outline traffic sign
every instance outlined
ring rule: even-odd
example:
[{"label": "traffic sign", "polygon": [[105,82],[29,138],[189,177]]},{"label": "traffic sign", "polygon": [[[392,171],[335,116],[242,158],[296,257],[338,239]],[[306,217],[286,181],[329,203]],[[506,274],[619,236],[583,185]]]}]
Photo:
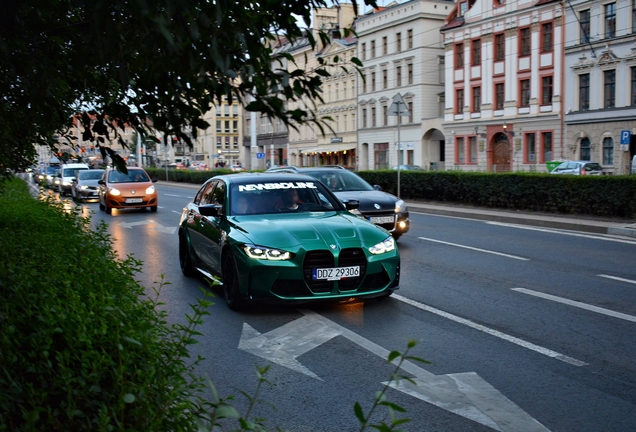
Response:
[{"label": "traffic sign", "polygon": [[264,159],[265,157],[265,153],[257,153],[256,156],[257,159]]},{"label": "traffic sign", "polygon": [[387,114],[389,116],[409,116],[410,113],[404,100],[401,94],[397,93],[393,98],[393,102],[389,108]]},{"label": "traffic sign", "polygon": [[628,145],[630,144],[631,136],[631,131],[629,130],[622,130],[621,133],[620,145]]}]

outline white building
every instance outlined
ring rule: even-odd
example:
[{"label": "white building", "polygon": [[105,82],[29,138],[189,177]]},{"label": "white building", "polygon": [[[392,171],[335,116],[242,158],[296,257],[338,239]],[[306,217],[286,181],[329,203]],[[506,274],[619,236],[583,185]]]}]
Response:
[{"label": "white building", "polygon": [[403,151],[401,163],[419,165],[426,168],[443,168],[445,152],[445,139],[442,127],[444,80],[444,50],[439,28],[454,6],[453,2],[438,0],[411,0],[400,4],[396,2],[360,17],[356,20],[355,27],[358,37],[358,58],[362,61],[365,80],[358,78],[358,169],[386,169],[398,164],[397,140],[397,118],[387,115],[393,98],[398,92],[402,95],[411,115],[400,119],[400,139]]},{"label": "white building", "polygon": [[[565,71],[565,121],[566,127],[565,158],[589,160],[601,163],[606,174],[628,174],[631,160],[636,153],[636,60],[636,3],[627,0],[607,1],[571,0],[571,6],[566,9]],[[621,136],[624,130],[631,134],[631,139],[623,140],[625,144],[621,145]]]},{"label": "white building", "polygon": [[456,169],[503,172],[512,170],[545,171],[547,162],[564,157],[562,143],[563,129],[562,92],[563,32],[562,19],[564,4],[554,0],[459,0],[442,30],[446,52],[445,127],[453,138],[447,147],[446,166],[453,164]]}]

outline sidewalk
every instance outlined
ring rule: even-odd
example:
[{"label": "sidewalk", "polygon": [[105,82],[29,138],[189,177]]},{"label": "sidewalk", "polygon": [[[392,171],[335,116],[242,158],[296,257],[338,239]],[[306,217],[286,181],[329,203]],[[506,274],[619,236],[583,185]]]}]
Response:
[{"label": "sidewalk", "polygon": [[[516,211],[464,206],[445,203],[407,201],[406,203],[410,212],[475,219],[533,226],[615,235],[632,237],[636,238],[636,221],[610,219],[584,215],[562,215],[545,213]],[[173,182],[160,181],[156,184],[198,190],[200,185]]]}]

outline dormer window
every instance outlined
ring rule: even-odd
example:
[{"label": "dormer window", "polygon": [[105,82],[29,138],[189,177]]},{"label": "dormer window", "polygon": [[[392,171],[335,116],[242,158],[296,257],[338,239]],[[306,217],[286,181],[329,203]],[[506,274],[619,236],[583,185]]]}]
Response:
[{"label": "dormer window", "polygon": [[459,3],[459,16],[462,17],[464,16],[467,10],[467,1],[463,1]]}]

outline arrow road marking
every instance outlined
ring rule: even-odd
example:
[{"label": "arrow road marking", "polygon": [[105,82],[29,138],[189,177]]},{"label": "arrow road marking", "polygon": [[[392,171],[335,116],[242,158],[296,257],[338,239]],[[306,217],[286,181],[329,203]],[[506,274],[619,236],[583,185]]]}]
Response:
[{"label": "arrow road marking", "polygon": [[534,344],[524,340],[501,332],[482,325],[461,317],[446,312],[397,294],[393,294],[392,298],[399,300],[422,310],[433,313],[440,316],[483,332],[547,356],[577,366],[584,366],[588,364],[581,361],[564,355],[555,351]]},{"label": "arrow road marking", "polygon": [[520,260],[527,261],[530,259],[526,258],[517,256],[489,250],[474,247],[453,243],[443,241],[429,238],[422,237],[418,237],[418,239],[448,245],[467,249],[481,252],[493,254],[510,258]]},{"label": "arrow road marking", "polygon": [[132,227],[146,225],[154,225],[150,229],[161,232],[169,234],[173,234],[177,232],[177,227],[165,227],[157,222],[151,219],[147,220],[135,222],[125,223],[119,223],[118,226],[124,228],[132,229]]},{"label": "arrow road marking", "polygon": [[603,308],[572,300],[523,288],[512,288],[512,290],[526,294],[542,298],[560,303],[565,304],[587,310],[632,322],[636,322],[636,316],[626,314]]},{"label": "arrow road marking", "polygon": [[[402,370],[415,376],[416,385],[403,381],[391,383],[391,387],[429,403],[499,431],[538,432],[549,431],[543,425],[533,418],[485,381],[474,372],[437,376],[407,360],[402,363]],[[388,358],[389,351],[352,331],[308,310],[301,310],[304,316],[269,332],[262,334],[244,322],[239,348],[272,362],[320,380],[323,380],[298,361],[297,357],[313,349],[337,336],[342,336],[382,358]],[[398,358],[393,363],[397,365]]]}]

